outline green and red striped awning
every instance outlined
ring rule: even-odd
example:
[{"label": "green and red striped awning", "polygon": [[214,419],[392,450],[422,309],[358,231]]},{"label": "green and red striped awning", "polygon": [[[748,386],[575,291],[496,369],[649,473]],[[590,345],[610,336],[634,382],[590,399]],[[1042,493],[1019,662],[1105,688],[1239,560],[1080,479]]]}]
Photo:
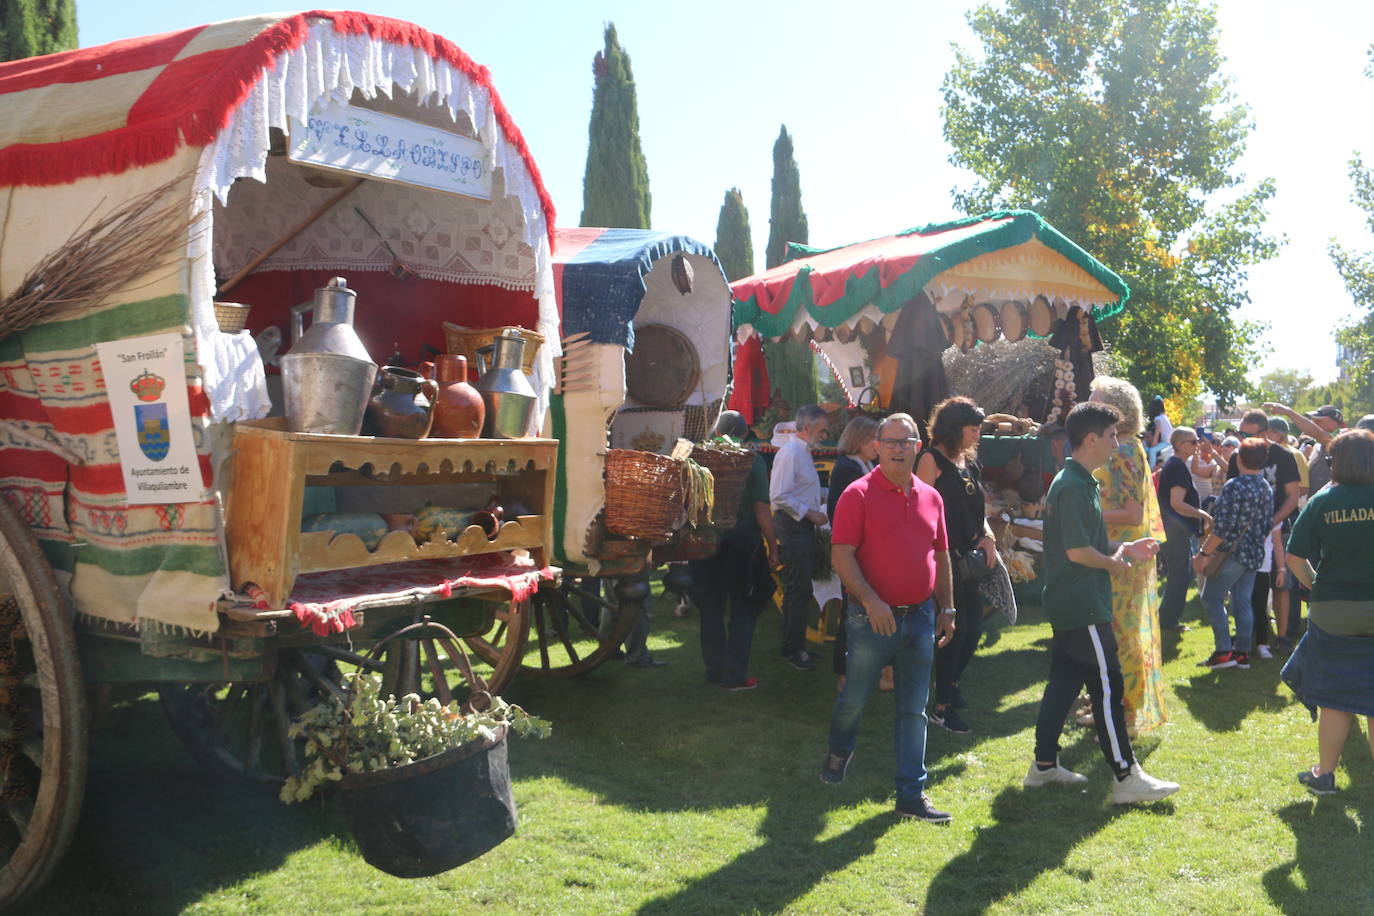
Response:
[{"label": "green and red striped awning", "polygon": [[874,321],[895,312],[924,292],[942,313],[955,311],[968,295],[979,301],[1030,300],[1039,296],[1085,307],[1099,320],[1121,311],[1130,294],[1124,280],[1031,211],[997,211],[956,221],[923,226],[892,235],[828,250],[791,246],[801,257],[732,284],[735,328],[756,331],[766,339],[850,325],[866,317]]}]

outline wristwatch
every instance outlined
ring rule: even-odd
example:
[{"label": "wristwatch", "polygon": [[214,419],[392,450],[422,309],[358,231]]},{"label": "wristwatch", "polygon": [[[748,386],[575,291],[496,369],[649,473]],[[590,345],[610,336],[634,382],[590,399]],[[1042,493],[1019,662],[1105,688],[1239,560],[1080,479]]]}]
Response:
[{"label": "wristwatch", "polygon": [[955,615],[957,613],[957,609],[953,608],[942,608],[940,611],[941,614]]}]

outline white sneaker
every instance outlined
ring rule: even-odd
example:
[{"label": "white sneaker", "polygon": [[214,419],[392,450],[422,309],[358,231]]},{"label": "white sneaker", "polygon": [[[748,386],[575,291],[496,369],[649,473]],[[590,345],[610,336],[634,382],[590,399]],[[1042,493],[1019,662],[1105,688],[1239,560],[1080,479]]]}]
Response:
[{"label": "white sneaker", "polygon": [[1257,647],[1256,652],[1257,656],[1262,659],[1272,659],[1273,655],[1272,651],[1268,645],[1261,644]]},{"label": "white sneaker", "polygon": [[1126,779],[1115,782],[1112,792],[1112,800],[1114,804],[1126,804],[1141,802],[1157,801],[1175,793],[1181,787],[1176,783],[1160,780],[1146,774],[1137,762],[1131,766],[1129,774]]},{"label": "white sneaker", "polygon": [[1031,788],[1054,784],[1078,785],[1088,782],[1088,777],[1065,768],[1057,764],[1049,770],[1041,770],[1033,760],[1023,782],[1023,787]]}]

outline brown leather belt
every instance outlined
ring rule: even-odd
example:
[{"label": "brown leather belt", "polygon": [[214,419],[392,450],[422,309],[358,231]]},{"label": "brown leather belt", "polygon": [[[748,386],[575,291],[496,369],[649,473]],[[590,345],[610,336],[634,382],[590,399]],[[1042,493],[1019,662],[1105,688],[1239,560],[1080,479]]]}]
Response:
[{"label": "brown leather belt", "polygon": [[890,606],[894,617],[898,618],[921,609],[925,602],[917,604]]}]

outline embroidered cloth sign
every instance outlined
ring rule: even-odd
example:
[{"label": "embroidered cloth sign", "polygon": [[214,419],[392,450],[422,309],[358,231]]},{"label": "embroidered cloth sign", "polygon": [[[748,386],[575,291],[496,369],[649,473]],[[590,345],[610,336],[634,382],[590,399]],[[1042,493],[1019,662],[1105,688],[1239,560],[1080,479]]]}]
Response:
[{"label": "embroidered cloth sign", "polygon": [[392,180],[486,200],[491,199],[491,178],[488,153],[479,141],[402,118],[330,101],[314,110],[305,125],[292,118],[288,154],[290,161],[381,179]]},{"label": "embroidered cloth sign", "polygon": [[200,502],[203,488],[190,418],[182,337],[176,334],[160,334],[96,344],[118,445],[128,504],[137,505]]}]

